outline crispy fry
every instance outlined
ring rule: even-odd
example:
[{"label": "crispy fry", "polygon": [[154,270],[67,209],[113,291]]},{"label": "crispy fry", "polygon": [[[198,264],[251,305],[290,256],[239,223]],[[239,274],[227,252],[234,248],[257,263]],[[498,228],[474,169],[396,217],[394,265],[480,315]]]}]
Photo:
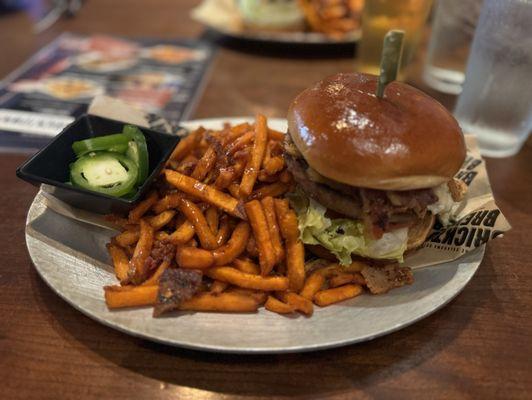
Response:
[{"label": "crispy fry", "polygon": [[299,233],[298,222],[296,214],[291,210],[290,211],[288,200],[284,199],[274,199],[275,210],[277,215],[277,219],[280,227],[281,234],[285,240],[293,242],[299,240]]},{"label": "crispy fry", "polygon": [[299,237],[298,223],[296,214],[289,208],[288,201],[275,198],[274,202],[281,233],[286,242],[286,253],[287,275],[290,282],[290,290],[297,292],[301,290],[304,284],[305,279],[304,254],[304,246]]},{"label": "crispy fry", "polygon": [[255,312],[258,308],[258,304],[255,299],[238,293],[225,292],[217,294],[207,293],[200,293],[188,300],[184,301],[179,305],[178,309],[186,311],[225,312]]},{"label": "crispy fry", "polygon": [[290,290],[297,292],[301,290],[304,284],[305,279],[304,258],[304,246],[302,242],[298,240],[294,242],[288,242],[286,245],[286,254],[287,276],[290,282],[289,286]]},{"label": "crispy fry", "polygon": [[120,247],[114,244],[110,243],[106,246],[111,256],[114,268],[115,274],[118,280],[122,283],[127,281],[128,276],[129,264],[129,260],[127,255],[125,251]]},{"label": "crispy fry", "polygon": [[268,144],[270,151],[272,157],[280,156],[283,157],[284,150],[283,141],[270,140]]},{"label": "crispy fry", "polygon": [[145,279],[148,272],[146,261],[151,252],[154,240],[154,231],[152,226],[148,222],[141,218],[140,223],[140,236],[133,255],[129,263],[128,277],[133,284],[140,284]]},{"label": "crispy fry", "polygon": [[199,128],[180,140],[178,144],[175,148],[170,157],[171,160],[179,161],[189,154],[202,138],[203,134],[206,130],[202,127]]},{"label": "crispy fry", "polygon": [[281,240],[279,228],[275,211],[274,202],[273,197],[265,197],[261,202],[266,218],[270,234],[270,238],[272,243],[273,250],[276,257],[276,263],[281,262],[284,258],[284,251]]},{"label": "crispy fry", "polygon": [[302,296],[292,292],[281,292],[276,295],[284,302],[292,306],[296,310],[301,312],[307,316],[311,316],[313,313],[313,305],[312,301]]},{"label": "crispy fry", "polygon": [[170,167],[178,172],[186,175],[190,175],[194,169],[197,164],[199,160],[195,155],[189,154],[181,161],[170,160],[169,163]]},{"label": "crispy fry", "polygon": [[251,194],[250,199],[261,199],[267,197],[277,197],[282,195],[290,189],[290,185],[279,181],[261,187],[257,189]]},{"label": "crispy fry", "polygon": [[[249,158],[245,158],[245,159],[238,160],[234,165],[233,167],[235,172],[234,175],[233,180],[235,181],[240,180],[242,176],[246,166],[248,159]],[[240,198],[240,191],[239,193],[240,188],[237,183],[238,191],[238,198]]]},{"label": "crispy fry", "polygon": [[320,291],[323,286],[325,282],[325,278],[323,274],[319,270],[313,272],[306,280],[302,289],[300,292],[301,296],[309,300],[313,300],[315,294]]},{"label": "crispy fry", "polygon": [[191,177],[200,181],[204,179],[214,166],[216,161],[216,152],[213,146],[211,144],[196,165],[191,175]]},{"label": "crispy fry", "polygon": [[353,261],[350,265],[346,266],[343,267],[345,271],[352,272],[359,272],[363,270],[364,268],[368,266],[369,265],[365,263],[360,261]]},{"label": "crispy fry", "polygon": [[158,237],[160,232],[156,235],[158,240],[165,240],[170,242],[176,245],[181,245],[186,243],[192,239],[195,234],[195,230],[193,225],[190,221],[186,220],[170,235],[166,234],[162,237]]},{"label": "crispy fry", "polygon": [[216,206],[230,214],[238,218],[246,220],[246,217],[242,203],[236,199],[208,185],[202,183],[194,179],[171,170],[164,170],[167,182],[186,193],[210,204]]},{"label": "crispy fry", "polygon": [[211,251],[195,247],[187,246],[182,246],[177,248],[176,255],[176,261],[178,266],[182,268],[199,269],[203,269],[208,268],[214,264],[214,257]]},{"label": "crispy fry", "polygon": [[228,167],[224,168],[220,168],[218,176],[214,182],[214,186],[218,189],[224,189],[228,187],[232,182],[235,176],[235,169],[232,167]]},{"label": "crispy fry", "polygon": [[231,228],[229,220],[226,214],[225,214],[220,218],[220,222],[218,231],[216,239],[218,247],[219,246],[221,246],[225,244],[231,233]]},{"label": "crispy fry", "polygon": [[238,259],[233,260],[233,265],[239,270],[246,273],[253,274],[257,275],[260,274],[260,270],[259,266],[248,259],[240,259],[236,258]]},{"label": "crispy fry", "polygon": [[252,131],[250,131],[242,135],[237,138],[226,147],[225,152],[226,156],[229,156],[233,154],[252,143],[256,134]]},{"label": "crispy fry", "polygon": [[265,303],[268,296],[267,292],[259,291],[258,290],[246,289],[234,286],[227,289],[227,292],[235,293],[253,298],[259,305],[261,305]]},{"label": "crispy fry", "polygon": [[140,286],[145,286],[158,285],[159,279],[164,271],[170,266],[171,262],[168,260],[163,260],[160,265],[159,265],[155,271],[152,276],[142,283]]},{"label": "crispy fry", "polygon": [[238,184],[236,183],[231,183],[227,188],[230,193],[233,197],[237,199],[240,198],[240,194],[239,192],[240,188]]},{"label": "crispy fry", "polygon": [[265,308],[270,311],[281,314],[287,314],[295,312],[296,309],[293,305],[285,303],[272,296],[268,296],[267,300],[265,304]]},{"label": "crispy fry", "polygon": [[337,274],[342,273],[353,273],[362,271],[363,268],[367,266],[367,264],[359,261],[353,261],[350,265],[343,266],[335,262],[334,263],[330,263],[324,268],[319,269],[320,273],[322,273],[327,279]]},{"label": "crispy fry", "polygon": [[206,210],[205,215],[208,225],[210,229],[213,234],[216,234],[218,230],[219,220],[219,215],[218,211],[216,207],[211,206]]},{"label": "crispy fry", "polygon": [[278,181],[279,181],[280,175],[280,174],[269,175],[264,169],[261,169],[257,178],[259,182],[264,183],[274,183]]},{"label": "crispy fry", "polygon": [[264,169],[269,175],[273,175],[280,171],[284,168],[285,162],[284,164],[284,159],[280,156],[274,156],[276,157],[271,157],[264,165]]},{"label": "crispy fry", "polygon": [[251,131],[252,127],[249,123],[245,122],[234,126],[230,128],[230,132],[225,136],[224,141],[224,145],[226,145],[230,143],[238,137],[242,135],[247,132]]},{"label": "crispy fry", "polygon": [[255,129],[255,135],[252,152],[245,169],[240,186],[240,192],[242,196],[249,196],[251,193],[259,172],[266,147],[268,137],[267,126],[267,122],[264,116],[259,114],[256,118]]},{"label": "crispy fry", "polygon": [[177,207],[180,201],[184,194],[178,193],[173,193],[165,196],[161,199],[152,207],[153,213],[159,214],[166,210],[172,209]]},{"label": "crispy fry", "polygon": [[190,201],[185,199],[182,199],[179,205],[179,209],[194,226],[195,232],[198,237],[203,248],[210,250],[214,249],[218,247],[217,243],[217,239],[210,229],[206,219],[197,205]]},{"label": "crispy fry", "polygon": [[210,288],[210,292],[214,294],[219,294],[225,291],[229,285],[228,283],[216,280],[211,284]]},{"label": "crispy fry", "polygon": [[329,286],[333,288],[345,285],[346,284],[353,282],[355,278],[353,274],[351,274],[343,272],[339,272],[330,278],[329,282]]},{"label": "crispy fry", "polygon": [[253,235],[250,235],[250,237],[246,246],[246,251],[248,255],[254,258],[258,258],[259,255],[257,246],[256,241]]},{"label": "crispy fry", "polygon": [[215,267],[206,271],[205,274],[213,279],[224,281],[243,288],[267,291],[283,291],[288,289],[288,278],[277,276],[271,276],[265,277],[258,275],[249,274],[242,272],[235,268],[223,266],[225,267]]},{"label": "crispy fry", "polygon": [[236,227],[227,243],[212,252],[215,265],[225,265],[230,263],[242,253],[246,247],[247,242],[250,234],[250,228],[248,223],[242,220]]},{"label": "crispy fry", "polygon": [[138,287],[108,286],[104,287],[105,299],[107,307],[111,309],[130,307],[153,305],[156,302],[158,287],[154,285],[152,286],[136,286]]},{"label": "crispy fry", "polygon": [[238,170],[242,169],[242,172],[245,167],[245,165],[249,159],[251,153],[252,147],[248,146],[236,152],[232,155],[233,160],[235,160],[235,166],[238,162],[238,164],[243,164],[238,166]]},{"label": "crispy fry", "polygon": [[140,235],[140,233],[138,229],[134,230],[127,230],[122,232],[116,236],[114,238],[115,242],[121,247],[124,247],[135,244],[138,240]]},{"label": "crispy fry", "polygon": [[145,200],[138,203],[129,213],[128,219],[130,223],[138,223],[139,221],[146,212],[158,201],[158,197],[156,192],[152,191]]},{"label": "crispy fry", "polygon": [[286,136],[284,133],[268,128],[268,136],[269,140],[279,141],[283,141],[284,140]]},{"label": "crispy fry", "polygon": [[276,254],[274,254],[274,250],[271,239],[268,225],[263,208],[260,202],[256,200],[254,200],[245,204],[245,208],[256,240],[259,253],[259,262],[261,269],[261,274],[265,276],[269,274],[273,268],[276,262]]},{"label": "crispy fry", "polygon": [[268,141],[266,147],[262,163],[262,167],[264,168],[267,163],[271,158],[271,143],[272,142]]},{"label": "crispy fry", "polygon": [[[138,240],[140,235],[139,227],[135,224],[134,226],[130,225],[130,229],[124,231],[117,235],[114,239],[119,246],[124,247],[135,244]],[[146,219],[155,230],[159,230],[171,221],[175,214],[175,211],[171,210],[167,210],[155,216],[147,217]]]},{"label": "crispy fry", "polygon": [[145,218],[155,230],[159,230],[169,223],[172,220],[176,213],[174,210],[166,210],[155,216]]},{"label": "crispy fry", "polygon": [[363,290],[360,285],[352,284],[349,284],[335,288],[318,291],[314,296],[314,301],[318,306],[323,307],[345,300],[355,297],[361,294]]}]

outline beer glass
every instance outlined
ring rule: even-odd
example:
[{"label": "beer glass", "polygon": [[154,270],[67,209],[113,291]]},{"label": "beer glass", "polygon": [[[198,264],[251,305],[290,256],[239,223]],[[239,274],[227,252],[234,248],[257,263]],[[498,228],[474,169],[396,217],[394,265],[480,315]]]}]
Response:
[{"label": "beer glass", "polygon": [[412,58],[418,43],[428,14],[431,6],[431,0],[365,0],[362,16],[362,37],[358,47],[357,64],[357,71],[378,75],[379,71],[384,36],[389,30],[400,29],[405,31],[403,54],[398,76],[401,81],[405,78],[404,69]]}]

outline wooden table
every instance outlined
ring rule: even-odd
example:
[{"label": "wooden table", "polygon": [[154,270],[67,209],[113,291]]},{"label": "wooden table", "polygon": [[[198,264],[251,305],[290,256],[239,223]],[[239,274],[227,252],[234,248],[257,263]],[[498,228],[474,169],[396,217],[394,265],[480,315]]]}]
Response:
[{"label": "wooden table", "polygon": [[[490,244],[481,268],[466,289],[444,309],[406,329],[367,343],[314,353],[277,356],[245,356],[212,354],[167,347],[128,336],[97,323],[78,312],[54,294],[41,280],[32,266],[24,244],[24,217],[37,190],[15,178],[14,171],[26,156],[3,154],[0,158],[0,219],[2,223],[0,236],[0,399],[114,398],[189,399],[289,397],[350,399],[355,398],[456,399],[529,398],[532,387],[532,290],[532,239],[532,144],[529,140],[519,155],[506,159],[488,159],[488,169],[498,203],[514,227],[505,237]],[[195,117],[251,115],[259,111],[271,116],[283,116],[292,97],[311,83],[330,73],[352,70],[353,60],[346,58],[321,58],[311,52],[304,58],[276,57],[261,50],[241,52],[233,48],[220,50],[204,94],[195,113]],[[188,19],[188,11],[194,2],[165,0],[116,2],[89,0],[75,19],[61,21],[42,36],[30,34],[31,24],[22,13],[0,17],[0,77],[4,76],[44,44],[63,31],[161,37],[195,37],[202,34],[202,27]],[[449,107],[454,99],[437,95]]]}]

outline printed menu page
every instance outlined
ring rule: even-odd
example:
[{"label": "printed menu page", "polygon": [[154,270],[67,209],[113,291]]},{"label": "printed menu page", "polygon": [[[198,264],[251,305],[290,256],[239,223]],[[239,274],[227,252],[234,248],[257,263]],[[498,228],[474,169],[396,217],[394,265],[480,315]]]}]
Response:
[{"label": "printed menu page", "polygon": [[62,35],[34,55],[22,66],[0,82],[0,149],[6,151],[33,151],[42,147],[66,126],[87,110],[88,105],[95,96],[104,94],[120,99],[149,113],[160,115],[173,124],[187,117],[200,93],[213,53],[213,48],[208,44],[198,41],[183,40],[129,39],[103,35],[84,36],[68,33]]}]

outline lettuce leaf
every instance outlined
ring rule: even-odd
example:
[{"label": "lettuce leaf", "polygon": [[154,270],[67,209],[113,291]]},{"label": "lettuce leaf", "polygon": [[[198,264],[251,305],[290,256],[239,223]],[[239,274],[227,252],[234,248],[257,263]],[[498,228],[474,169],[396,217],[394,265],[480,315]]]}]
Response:
[{"label": "lettuce leaf", "polygon": [[323,246],[336,256],[342,265],[347,265],[351,263],[351,254],[356,254],[365,257],[377,259],[391,259],[402,262],[407,245],[408,228],[400,229],[386,233],[378,240],[367,239],[364,233],[364,225],[359,221],[344,218],[332,219],[325,216],[326,208],[319,203],[307,197],[299,190],[289,195],[290,201],[298,216],[300,236],[303,243]]}]

